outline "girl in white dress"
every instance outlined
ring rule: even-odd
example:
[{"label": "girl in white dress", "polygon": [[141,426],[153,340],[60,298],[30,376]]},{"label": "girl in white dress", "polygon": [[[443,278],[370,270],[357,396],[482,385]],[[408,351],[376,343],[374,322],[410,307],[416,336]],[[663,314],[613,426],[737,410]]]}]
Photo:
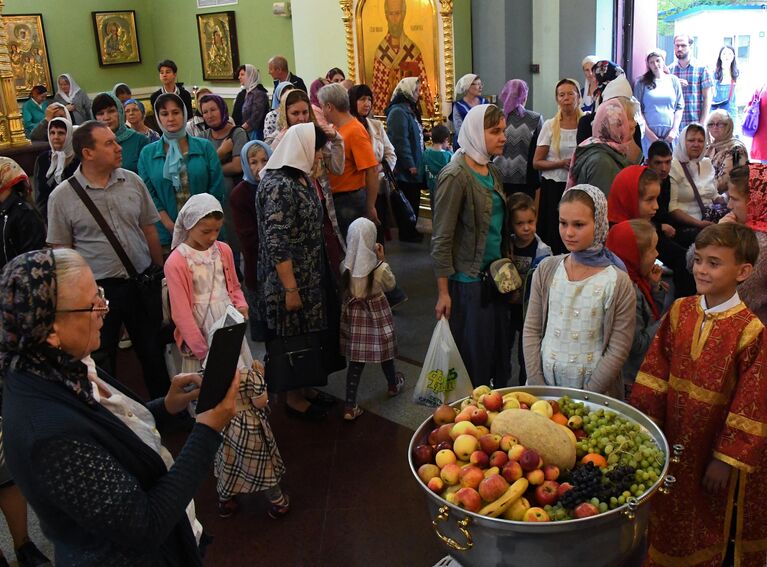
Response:
[{"label": "girl in white dress", "polygon": [[[204,192],[191,197],[180,211],[175,223],[172,246],[173,250],[165,265],[172,317],[176,326],[175,337],[182,354],[182,372],[198,372],[207,357],[211,328],[226,312],[231,304],[247,318],[248,308],[236,275],[232,251],[227,244],[217,241],[223,222],[223,211],[218,199]],[[259,492],[263,491],[270,502],[269,515],[276,519],[289,511],[288,497],[282,492],[279,483],[285,469],[267,418],[268,401],[261,363],[253,360],[247,341],[243,339],[238,365],[241,373],[238,413],[223,433],[223,442],[216,456],[214,471],[218,480],[219,516],[228,518],[238,509],[235,494]]]}]

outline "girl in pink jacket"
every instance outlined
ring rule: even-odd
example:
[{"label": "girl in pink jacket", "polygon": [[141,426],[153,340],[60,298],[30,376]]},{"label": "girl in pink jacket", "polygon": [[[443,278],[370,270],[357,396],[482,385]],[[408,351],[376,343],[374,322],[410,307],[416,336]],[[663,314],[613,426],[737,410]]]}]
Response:
[{"label": "girl in pink jacket", "polygon": [[[217,240],[224,218],[221,203],[212,195],[203,193],[192,196],[180,211],[175,223],[171,253],[164,267],[168,288],[172,317],[176,326],[175,338],[182,355],[181,372],[199,372],[207,356],[210,330],[231,304],[247,318],[248,308],[236,275],[232,251],[228,245]],[[220,517],[229,517],[237,511],[236,493],[263,492],[270,502],[269,515],[276,519],[289,511],[288,496],[282,492],[279,483],[285,469],[268,421],[266,410],[268,402],[261,362],[254,361],[245,338],[240,351],[239,366],[242,376],[236,416],[223,433],[223,441],[216,457],[214,472],[217,478],[218,505]]]}]

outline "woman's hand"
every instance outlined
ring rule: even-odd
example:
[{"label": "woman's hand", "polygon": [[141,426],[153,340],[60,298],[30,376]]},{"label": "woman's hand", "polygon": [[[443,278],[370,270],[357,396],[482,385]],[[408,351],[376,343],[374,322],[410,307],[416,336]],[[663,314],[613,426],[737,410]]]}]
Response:
[{"label": "woman's hand", "polygon": [[240,314],[242,314],[246,321],[247,319],[248,321],[249,314],[249,310],[247,306],[241,306],[243,307],[238,307],[237,310]]},{"label": "woman's hand", "polygon": [[320,127],[326,135],[329,141],[335,140],[338,136],[337,131],[333,125],[327,124]]},{"label": "woman's hand", "polygon": [[207,426],[217,432],[221,432],[229,423],[236,413],[236,404],[239,388],[241,375],[238,369],[224,399],[218,405],[211,409],[197,415],[196,422]]},{"label": "woman's hand", "polygon": [[446,293],[444,294],[440,293],[435,309],[436,320],[440,320],[442,316],[443,316],[449,319],[451,312],[451,300],[450,295]]},{"label": "woman's hand", "polygon": [[678,137],[679,133],[678,129],[672,129],[668,134],[665,139],[666,142],[673,143]]},{"label": "woman's hand", "polygon": [[659,139],[657,135],[648,127],[647,127],[645,131],[646,136],[647,138],[651,143],[658,140]]},{"label": "woman's hand", "polygon": [[76,107],[75,105],[70,103],[71,104],[66,105],[67,110],[70,112],[70,113],[75,111]]},{"label": "woman's hand", "polygon": [[161,221],[166,230],[172,234],[174,230],[174,223],[169,217],[165,219],[161,217]]},{"label": "woman's hand", "polygon": [[384,248],[383,247],[380,243],[376,243],[375,248],[375,250],[376,256],[379,262],[383,262],[385,258]]},{"label": "woman's hand", "polygon": [[414,167],[412,167],[408,169],[408,171],[412,176],[416,176],[418,171],[418,169]]},{"label": "woman's hand", "polygon": [[569,170],[571,161],[570,159],[564,159],[559,161],[559,168],[565,169]]},{"label": "woman's hand", "polygon": [[164,399],[164,404],[167,411],[172,415],[177,414],[186,409],[189,403],[198,398],[202,379],[201,375],[197,373],[185,373],[174,376],[171,381],[169,390]]},{"label": "woman's hand", "polygon": [[374,207],[368,209],[368,211],[367,218],[373,222],[377,225],[377,226],[382,224],[378,217],[376,208]]},{"label": "woman's hand", "polygon": [[231,153],[233,149],[233,142],[231,137],[228,137],[221,143],[219,147],[219,151],[226,154]]},{"label": "woman's hand", "polygon": [[715,224],[714,222],[706,220],[701,220],[700,222],[699,220],[697,226],[702,229],[703,228],[707,227],[707,226]]},{"label": "woman's hand", "polygon": [[652,286],[656,286],[660,283],[662,276],[662,269],[658,264],[654,264],[651,269],[649,275],[648,273],[647,279]]},{"label": "woman's hand", "polygon": [[286,291],[285,298],[285,302],[286,310],[290,312],[297,311],[303,308],[303,304],[298,290],[294,291]]}]

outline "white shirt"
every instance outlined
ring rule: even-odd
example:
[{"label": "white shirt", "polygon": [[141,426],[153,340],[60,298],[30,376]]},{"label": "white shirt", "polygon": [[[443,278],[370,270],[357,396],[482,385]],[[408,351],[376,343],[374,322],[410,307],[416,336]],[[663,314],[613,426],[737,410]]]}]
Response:
[{"label": "white shirt", "polygon": [[709,309],[706,302],[705,295],[700,295],[700,305],[704,313],[703,321],[701,324],[701,332],[706,320],[709,316],[717,313],[721,313],[733,308],[740,304],[741,300],[737,291],[736,291],[732,297],[726,301],[716,306]]}]

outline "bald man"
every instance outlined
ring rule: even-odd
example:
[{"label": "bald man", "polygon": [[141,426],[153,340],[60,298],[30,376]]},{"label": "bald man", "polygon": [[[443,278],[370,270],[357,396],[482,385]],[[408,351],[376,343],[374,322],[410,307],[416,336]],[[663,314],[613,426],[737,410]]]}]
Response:
[{"label": "bald man", "polygon": [[303,80],[289,71],[288,62],[286,58],[280,55],[277,55],[268,60],[268,73],[274,79],[274,88],[281,82],[289,82],[297,88],[302,90],[308,94],[308,90]]}]

